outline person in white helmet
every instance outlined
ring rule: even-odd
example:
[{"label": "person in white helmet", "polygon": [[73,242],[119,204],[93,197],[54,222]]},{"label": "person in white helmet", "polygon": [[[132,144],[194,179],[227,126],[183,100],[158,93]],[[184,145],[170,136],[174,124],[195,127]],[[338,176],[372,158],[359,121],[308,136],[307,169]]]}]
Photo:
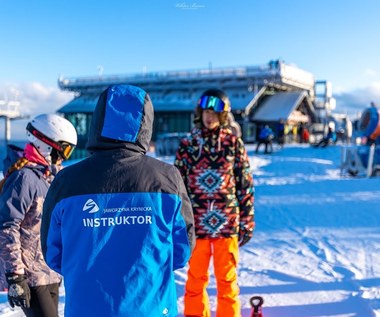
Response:
[{"label": "person in white helmet", "polygon": [[61,276],[49,268],[45,262],[41,251],[40,232],[43,202],[49,187],[55,175],[61,168],[62,161],[69,158],[77,143],[77,134],[73,125],[67,119],[55,114],[41,114],[32,119],[26,126],[28,142],[25,147],[22,156],[12,165],[8,168],[0,185],[0,256],[2,268],[8,285],[8,300],[11,307],[20,306],[27,317],[58,317],[58,295]]}]

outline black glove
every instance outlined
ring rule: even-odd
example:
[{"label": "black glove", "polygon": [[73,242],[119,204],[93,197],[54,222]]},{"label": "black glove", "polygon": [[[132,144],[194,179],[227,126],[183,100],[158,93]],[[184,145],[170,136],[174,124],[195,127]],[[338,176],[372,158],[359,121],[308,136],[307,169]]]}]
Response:
[{"label": "black glove", "polygon": [[239,247],[241,247],[247,243],[248,242],[249,242],[253,235],[253,231],[252,230],[248,230],[244,228],[241,228],[239,231]]},{"label": "black glove", "polygon": [[8,300],[11,307],[20,306],[20,307],[29,308],[30,306],[30,300],[31,298],[29,286],[28,287],[26,276],[12,273],[7,273],[6,278],[8,285]]}]

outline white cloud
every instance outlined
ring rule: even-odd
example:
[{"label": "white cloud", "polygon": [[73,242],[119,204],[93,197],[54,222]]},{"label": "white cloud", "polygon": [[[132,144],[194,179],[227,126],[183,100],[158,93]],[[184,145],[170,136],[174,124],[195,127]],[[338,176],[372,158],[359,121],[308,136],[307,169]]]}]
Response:
[{"label": "white cloud", "polygon": [[368,68],[368,70],[367,68],[364,72],[364,75],[368,77],[374,77],[378,75],[377,71],[373,69]]},{"label": "white cloud", "polygon": [[[20,111],[23,116],[30,117],[43,113],[54,113],[74,97],[73,93],[65,92],[61,91],[58,87],[53,87],[45,86],[38,82],[27,82],[29,83],[16,84],[8,83],[4,84],[0,83],[0,99],[13,100],[18,100],[20,103]],[[25,127],[28,120],[13,120],[11,123],[11,139],[23,139],[25,135]],[[0,120],[0,139],[4,138],[1,131],[4,131],[4,121]]]},{"label": "white cloud", "polygon": [[20,103],[20,110],[22,114],[32,116],[41,113],[52,113],[57,111],[61,107],[73,98],[73,94],[68,92],[63,92],[57,87],[49,87],[37,82],[28,82],[30,83],[18,84],[12,84],[0,85],[0,99],[7,98],[10,100],[17,99]]},{"label": "white cloud", "polygon": [[372,83],[368,86],[349,91],[339,93],[334,96],[336,98],[337,104],[336,112],[345,113],[349,114],[350,116],[354,116],[366,109],[372,101],[379,105],[380,105],[380,81]]}]

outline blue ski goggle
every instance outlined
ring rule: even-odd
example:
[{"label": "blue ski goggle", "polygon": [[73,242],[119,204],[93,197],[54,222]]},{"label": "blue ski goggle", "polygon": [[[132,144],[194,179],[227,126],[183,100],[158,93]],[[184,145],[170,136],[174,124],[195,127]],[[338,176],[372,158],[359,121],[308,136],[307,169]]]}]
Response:
[{"label": "blue ski goggle", "polygon": [[213,96],[204,96],[199,99],[198,104],[201,108],[205,110],[208,109],[212,110],[218,113],[222,112],[229,111],[230,107],[229,104],[224,102],[224,101],[217,97]]}]

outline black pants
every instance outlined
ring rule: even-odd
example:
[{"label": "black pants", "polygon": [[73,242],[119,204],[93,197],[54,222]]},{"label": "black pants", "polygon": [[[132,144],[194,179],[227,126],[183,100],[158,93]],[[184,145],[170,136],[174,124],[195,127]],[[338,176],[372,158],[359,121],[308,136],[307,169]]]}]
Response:
[{"label": "black pants", "polygon": [[315,147],[327,147],[325,146],[329,145],[329,139],[325,139],[325,138],[320,141],[320,142],[315,145]]},{"label": "black pants", "polygon": [[30,308],[22,308],[24,313],[28,317],[58,317],[58,311],[59,289],[59,283],[41,286],[33,287],[30,288],[31,293],[31,297]]},{"label": "black pants", "polygon": [[[272,143],[271,141],[261,140],[260,140],[257,145],[256,148],[255,152],[258,153],[259,148],[261,144],[264,144],[265,146],[265,153],[267,154],[272,152],[273,150]],[[269,147],[269,152],[268,150]]]}]

